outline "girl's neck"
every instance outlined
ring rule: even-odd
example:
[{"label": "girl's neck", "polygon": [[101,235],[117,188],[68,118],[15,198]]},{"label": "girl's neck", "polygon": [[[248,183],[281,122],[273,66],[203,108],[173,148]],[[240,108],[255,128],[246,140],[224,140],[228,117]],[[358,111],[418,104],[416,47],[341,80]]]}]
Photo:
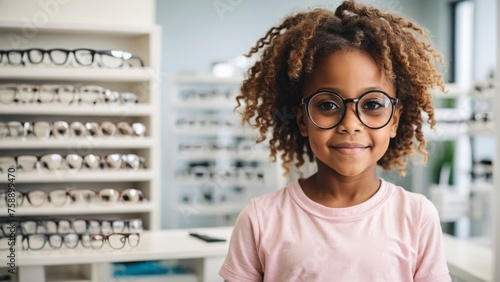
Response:
[{"label": "girl's neck", "polygon": [[335,208],[340,208],[353,206],[364,202],[373,196],[378,190],[382,182],[376,177],[374,172],[354,177],[347,177],[322,171],[320,171],[306,179],[301,180],[300,184],[307,197],[316,202],[325,206]]}]

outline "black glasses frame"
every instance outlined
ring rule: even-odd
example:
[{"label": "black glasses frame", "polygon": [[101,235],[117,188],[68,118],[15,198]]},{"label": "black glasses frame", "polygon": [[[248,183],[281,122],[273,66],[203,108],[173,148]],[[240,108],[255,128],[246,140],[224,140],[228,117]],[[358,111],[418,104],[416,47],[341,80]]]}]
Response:
[{"label": "black glasses frame", "polygon": [[[0,50],[0,64],[6,57],[8,65],[17,66],[25,66],[25,54],[30,64],[39,64],[43,62],[46,54],[48,55],[52,63],[59,66],[67,63],[70,54],[73,54],[75,61],[81,66],[91,66],[95,61],[95,56],[100,54],[101,58],[100,67],[110,67],[103,64],[103,56],[107,56],[121,60],[121,64],[115,67],[121,68],[126,64],[131,67],[133,65],[128,61],[134,59],[138,61],[141,67],[144,67],[144,63],[141,57],[132,53],[120,50],[96,50],[87,48],[67,49],[59,48],[49,49],[32,48],[28,49],[22,49]],[[87,52],[90,57],[90,62],[81,61],[77,55],[77,52],[82,52],[82,51]],[[64,60],[56,60],[54,53],[59,51],[65,55]],[[33,52],[37,52],[39,58],[35,59]],[[12,56],[18,56],[17,60]]]},{"label": "black glasses frame", "polygon": [[[28,218],[20,221],[21,231],[21,235],[41,234],[45,233],[54,234],[69,234],[73,233],[80,234],[87,233],[88,225],[86,219],[68,219],[46,218]],[[85,224],[85,230],[81,232],[78,232],[75,227],[77,222],[81,222]],[[56,229],[50,230],[50,224]],[[62,228],[67,226],[67,230]],[[30,227],[35,230],[29,230]],[[66,222],[65,226],[62,224]]]},{"label": "black glasses frame", "polygon": [[[69,189],[56,189],[51,191],[37,190],[33,190],[26,192],[20,191],[16,191],[19,196],[16,195],[17,205],[19,206],[23,205],[25,198],[31,206],[35,207],[39,207],[43,206],[47,202],[51,204],[56,207],[61,207],[69,203],[68,199],[73,202],[73,199]],[[35,204],[31,194],[32,192],[44,193],[43,201],[39,204]],[[61,204],[53,200],[54,192],[59,192],[64,193],[65,200]]]},{"label": "black glasses frame", "polygon": [[[371,129],[380,129],[384,127],[389,123],[393,116],[397,105],[399,104],[399,99],[389,96],[389,94],[381,90],[370,90],[362,94],[357,98],[353,99],[351,98],[345,99],[339,94],[333,91],[329,90],[320,90],[306,97],[301,99],[300,106],[305,106],[305,107],[309,120],[317,127],[324,130],[328,130],[333,128],[339,125],[343,120],[345,116],[346,110],[343,111],[340,118],[338,122],[332,126],[328,127],[323,127],[319,125],[312,119],[309,108],[309,104],[312,99],[317,95],[325,93],[331,94],[339,97],[342,101],[345,109],[347,108],[347,103],[355,103],[356,115],[357,117],[363,125]],[[386,123],[381,126],[376,127],[372,127],[368,125],[361,119],[358,106],[359,101],[365,96],[375,92],[380,93],[386,96],[390,101],[393,105],[390,118],[388,119]]]},{"label": "black glasses frame", "polygon": [[[72,50],[64,49],[56,48],[58,49],[53,49],[45,50],[45,51],[44,55],[46,52],[48,54],[51,61],[53,63],[57,65],[62,65],[66,64],[70,54],[73,54],[75,60],[79,65],[84,66],[89,66],[93,64],[95,60],[95,57],[96,51],[91,49],[83,48],[74,49]],[[91,57],[91,62],[89,63],[83,62],[78,59],[77,52],[81,52],[82,51],[88,52]],[[55,61],[53,56],[53,52],[60,52],[65,53],[65,58],[63,62],[57,62]],[[43,61],[43,57],[42,60],[40,61]]]},{"label": "black glasses frame", "polygon": [[[69,233],[65,234],[53,233],[40,233],[34,234],[22,235],[22,246],[23,250],[40,250],[44,248],[47,243],[49,244],[50,248],[55,250],[60,249],[63,245],[68,248],[73,249],[77,247],[79,242],[84,248],[88,248],[92,247],[91,245],[92,237],[91,239],[92,234],[87,234]],[[32,238],[36,238],[36,237],[45,239],[40,247],[33,247],[31,242],[30,242]],[[73,246],[66,242],[66,237],[71,237],[69,236],[73,236],[77,237],[77,241]],[[54,243],[51,239],[51,237],[59,237],[61,240],[59,245],[54,245]],[[87,241],[83,239],[86,237]]]},{"label": "black glasses frame", "polygon": [[[32,64],[39,64],[44,61],[45,55],[49,56],[51,62],[56,65],[64,65],[67,61],[70,54],[73,54],[76,62],[82,66],[89,66],[94,62],[95,58],[96,50],[85,48],[80,48],[71,50],[58,48],[50,49],[31,48],[29,49],[18,49],[6,50],[0,51],[0,63],[3,59],[2,55],[6,55],[7,60],[8,64],[15,66],[25,65],[24,57],[27,57],[28,61]],[[84,62],[78,59],[76,53],[82,51],[88,52],[91,57],[91,62],[89,63]],[[54,56],[54,52],[60,52],[65,54],[64,60],[62,61],[55,60]],[[16,61],[10,56],[17,55],[19,56],[19,62]],[[34,54],[31,52],[38,52],[39,56],[39,60],[36,60]]]},{"label": "black glasses frame", "polygon": [[[27,49],[25,50],[21,49],[1,50],[0,53],[0,64],[3,60],[5,55],[6,60],[9,65],[17,66],[24,65],[23,56],[27,53],[29,54],[28,50],[39,51],[43,51],[43,50],[35,48],[33,49]],[[13,57],[10,56],[14,56],[16,55],[20,56],[19,57],[18,63]],[[30,60],[31,62],[31,58],[27,58]]]},{"label": "black glasses frame", "polygon": [[[112,249],[117,250],[123,249],[125,247],[127,240],[130,247],[134,248],[138,246],[140,241],[140,233],[112,233],[108,234],[89,234],[91,243],[91,247],[94,249],[100,249],[106,244],[108,244]],[[115,237],[117,236],[121,236],[120,241],[121,245],[119,246],[114,245],[110,240],[110,237]],[[130,239],[131,236],[136,236],[137,240],[136,244],[133,244],[133,243]],[[99,243],[101,244],[96,244],[95,242]]]}]

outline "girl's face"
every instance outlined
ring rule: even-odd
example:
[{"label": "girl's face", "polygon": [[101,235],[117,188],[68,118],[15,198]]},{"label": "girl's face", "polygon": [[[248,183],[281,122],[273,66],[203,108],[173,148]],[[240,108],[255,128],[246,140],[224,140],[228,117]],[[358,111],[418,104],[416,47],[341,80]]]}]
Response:
[{"label": "girl's face", "polygon": [[[345,115],[339,124],[331,129],[321,129],[311,122],[306,111],[306,106],[301,106],[297,114],[297,120],[302,135],[308,138],[310,146],[317,159],[319,169],[331,169],[342,176],[355,176],[365,173],[374,173],[377,161],[384,155],[389,145],[390,138],[395,137],[402,107],[397,106],[392,117],[387,125],[378,129],[371,129],[363,124],[357,116],[355,103],[350,102],[345,105]],[[313,73],[306,79],[303,91],[303,97],[307,97],[321,89],[337,93],[344,99],[354,99],[371,90],[380,90],[395,98],[395,89],[391,82],[379,68],[369,54],[359,50],[350,50],[337,52],[327,57],[315,66]],[[332,103],[321,104],[322,110],[335,108]],[[368,104],[367,108],[371,108],[373,104]]]}]

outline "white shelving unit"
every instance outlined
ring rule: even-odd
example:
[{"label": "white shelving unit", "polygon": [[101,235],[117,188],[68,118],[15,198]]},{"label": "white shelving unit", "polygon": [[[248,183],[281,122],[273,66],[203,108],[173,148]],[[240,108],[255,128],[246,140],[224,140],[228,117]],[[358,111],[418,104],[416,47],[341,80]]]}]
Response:
[{"label": "white shelving unit", "polygon": [[[448,84],[449,94],[435,93],[435,99],[452,99],[467,104],[467,106],[459,105],[447,116],[461,118],[466,117],[467,122],[447,123],[438,123],[435,131],[426,131],[429,141],[455,141],[457,148],[462,141],[472,148],[465,150],[464,146],[455,149],[455,155],[459,157],[472,155],[469,161],[465,163],[459,159],[455,160],[456,174],[463,174],[454,181],[460,185],[461,192],[470,193],[469,206],[469,212],[467,216],[457,220],[452,220],[455,224],[456,237],[445,234],[445,242],[448,263],[451,273],[461,281],[497,281],[500,276],[498,272],[499,247],[498,243],[500,236],[499,222],[500,216],[496,203],[498,202],[498,177],[494,177],[499,174],[497,165],[493,165],[493,182],[482,179],[476,179],[469,177],[474,167],[468,167],[468,162],[479,162],[473,156],[475,146],[471,142],[477,139],[486,140],[492,138],[497,140],[497,135],[499,123],[498,114],[493,122],[486,123],[480,122],[475,123],[469,120],[476,112],[490,111],[496,113],[498,108],[498,103],[494,99],[496,95],[475,95],[472,90],[457,88]],[[479,235],[471,235],[471,227],[478,228],[477,220],[484,225],[488,225],[490,233]],[[498,141],[495,154],[491,151],[490,159],[494,161],[499,159],[499,150]],[[495,93],[500,93],[498,87],[499,83],[497,77]],[[487,148],[486,151],[493,149]]]},{"label": "white shelving unit", "polygon": [[[496,205],[492,205],[492,252],[493,254],[492,265],[500,265],[500,208]],[[493,179],[494,187],[493,191],[492,202],[496,203],[500,203],[500,176],[500,165],[497,164],[500,160],[500,138],[496,138],[495,159],[497,163],[493,167]],[[496,66],[495,89],[496,93],[500,93],[500,77],[499,73],[500,67],[500,28],[496,29],[497,34],[496,39],[497,37],[496,53],[497,57]],[[497,114],[494,118],[495,128],[494,126],[495,135],[500,133],[500,115]],[[500,267],[496,267],[491,275],[492,281],[496,281],[500,280]],[[500,17],[500,0],[496,0],[496,14],[497,22]],[[500,112],[500,104],[497,100],[493,107],[495,113]]]},{"label": "white shelving unit", "polygon": [[[70,25],[50,23],[37,27],[36,34],[23,42],[22,46],[12,47],[12,35],[23,36],[24,28],[20,23],[0,22],[0,50],[38,48],[46,49],[55,48],[75,49],[79,48],[123,50],[138,55],[144,60],[145,68],[122,68],[114,69],[94,67],[66,66],[59,67],[49,64],[47,59],[43,64],[15,67],[4,64],[0,65],[0,83],[96,85],[118,92],[131,92],[139,95],[139,102],[135,104],[110,104],[82,105],[76,104],[66,105],[55,103],[0,104],[0,121],[14,121],[29,122],[38,121],[95,122],[110,121],[116,123],[123,121],[130,123],[139,122],[146,126],[146,137],[90,137],[59,139],[52,138],[38,139],[33,137],[21,139],[9,138],[0,138],[0,156],[14,156],[22,154],[40,155],[54,153],[64,155],[71,153],[104,155],[113,153],[138,155],[144,158],[146,168],[137,170],[120,169],[116,171],[106,170],[72,172],[68,171],[44,172],[40,171],[26,172],[19,170],[15,172],[15,182],[17,190],[26,191],[37,189],[49,191],[60,188],[78,189],[85,188],[97,191],[104,188],[114,188],[119,191],[128,188],[140,189],[147,200],[136,204],[118,203],[114,205],[91,204],[87,206],[71,205],[56,207],[48,203],[41,207],[34,207],[24,204],[15,209],[15,216],[26,217],[83,218],[118,217],[125,219],[141,218],[145,231],[158,231],[160,227],[160,127],[159,90],[160,30],[158,26],[142,27],[114,26]],[[45,276],[45,281],[103,281],[108,279],[96,274],[95,264],[85,264],[81,266],[57,268],[38,269],[32,273]],[[7,174],[0,174],[0,185],[6,188]],[[0,216],[6,216],[7,208],[0,210]],[[53,257],[58,252],[52,252]],[[24,274],[32,272],[25,270]]]},{"label": "white shelving unit", "polygon": [[264,144],[256,144],[258,133],[249,127],[241,126],[240,116],[233,112],[236,105],[236,97],[243,77],[216,77],[209,75],[181,75],[172,78],[170,82],[169,119],[169,158],[168,175],[172,188],[169,195],[171,213],[169,224],[171,228],[207,227],[232,224],[236,216],[251,198],[280,188],[286,184],[279,164],[270,162],[269,151]]},{"label": "white shelving unit", "polygon": [[[471,176],[473,169],[472,162],[477,162],[473,157],[474,149],[473,143],[477,138],[494,137],[494,131],[491,122],[487,125],[481,122],[473,123],[471,118],[478,110],[476,104],[478,98],[471,89],[465,89],[449,83],[446,87],[448,92],[443,94],[438,91],[433,94],[437,104],[441,104],[442,99],[450,99],[454,101],[455,106],[452,108],[436,108],[436,116],[438,122],[434,131],[430,131],[427,127],[426,134],[427,140],[436,142],[453,141],[455,148],[453,165],[455,170],[454,187],[451,187],[453,191],[458,191],[465,195],[472,195],[469,202],[473,202],[477,189],[477,183]],[[473,208],[477,209],[482,207],[475,206],[471,206],[469,215],[450,222],[455,222],[455,236],[462,238],[467,238],[474,236],[471,230],[471,221],[474,213]],[[487,97],[480,97],[481,101],[487,99]],[[484,185],[480,193],[484,194]],[[415,181],[422,181],[418,179]]]}]

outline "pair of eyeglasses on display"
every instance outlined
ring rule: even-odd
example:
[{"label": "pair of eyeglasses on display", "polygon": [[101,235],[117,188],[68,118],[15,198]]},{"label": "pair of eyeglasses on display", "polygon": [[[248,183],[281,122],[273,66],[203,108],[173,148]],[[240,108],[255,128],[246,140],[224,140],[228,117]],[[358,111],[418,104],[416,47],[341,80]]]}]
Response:
[{"label": "pair of eyeglasses on display", "polygon": [[0,122],[0,138],[8,137],[17,138],[25,138],[28,134],[30,131],[30,124],[16,121],[11,121],[7,122]]},{"label": "pair of eyeglasses on display", "polygon": [[[52,233],[62,234],[73,233],[81,234],[88,233],[102,233],[106,234],[113,233],[139,233],[143,232],[142,219],[108,219],[104,220],[98,219],[24,219],[19,221],[20,230],[23,235],[35,234]],[[10,224],[6,222],[2,225],[4,232],[9,228]]]},{"label": "pair of eyeglasses on display", "polygon": [[472,115],[470,119],[471,122],[480,122],[484,123],[493,122],[493,112],[489,112],[483,111],[485,112],[477,112]]},{"label": "pair of eyeglasses on display", "polygon": [[236,152],[237,148],[237,145],[233,143],[229,144],[220,144],[213,142],[182,142],[184,143],[179,143],[178,148],[179,153],[186,153],[209,152]]},{"label": "pair of eyeglasses on display", "polygon": [[103,157],[104,168],[112,170],[127,169],[134,170],[145,169],[146,167],[144,158],[139,156],[135,154],[108,154]]},{"label": "pair of eyeglasses on display", "polygon": [[130,219],[126,220],[122,219],[93,219],[87,220],[88,228],[88,232],[93,233],[109,234],[110,233],[143,233],[143,225],[141,219]]},{"label": "pair of eyeglasses on display", "polygon": [[83,169],[92,170],[102,169],[113,170],[126,169],[137,170],[146,168],[144,158],[134,154],[109,154],[102,157],[94,154],[83,155],[73,154],[68,154],[64,156],[59,154],[47,154],[41,156],[31,155],[9,156],[0,156],[0,173],[6,173],[10,169],[18,169],[27,172],[31,172],[34,170],[56,171],[63,170],[78,171]]},{"label": "pair of eyeglasses on display", "polygon": [[471,90],[472,97],[473,96],[477,98],[487,98],[494,97],[495,95],[495,84],[493,80],[489,80],[491,81],[476,81],[473,86]]},{"label": "pair of eyeglasses on display", "polygon": [[492,180],[493,172],[493,164],[492,160],[487,159],[483,159],[482,161],[476,162],[473,163],[472,168],[471,174],[473,178],[477,179],[479,178],[483,178],[486,180]]},{"label": "pair of eyeglasses on display", "polygon": [[218,168],[207,166],[195,166],[176,170],[176,178],[179,180],[186,180],[200,182],[215,181],[221,183],[227,182],[248,181],[253,181],[264,182],[265,178],[265,172],[263,168],[259,167],[240,167],[222,168]]},{"label": "pair of eyeglasses on display", "polygon": [[180,96],[181,100],[188,101],[204,101],[204,102],[221,100],[226,101],[233,101],[236,96],[236,91],[232,89],[227,89],[223,90],[221,89],[215,88],[213,89],[184,89],[180,91]]},{"label": "pair of eyeglasses on display", "polygon": [[194,127],[210,129],[217,128],[233,128],[237,127],[237,120],[233,117],[224,117],[208,115],[203,116],[197,116],[183,117],[177,118],[176,123],[178,127],[185,128],[196,128]]},{"label": "pair of eyeglasses on display", "polygon": [[238,153],[245,154],[252,154],[258,152],[265,152],[269,151],[269,145],[267,144],[262,143],[258,143],[254,140],[243,140],[237,144],[237,149]]},{"label": "pair of eyeglasses on display", "polygon": [[95,137],[111,137],[115,136],[124,137],[128,137],[132,136],[137,137],[144,137],[146,132],[146,127],[144,124],[137,122],[132,123],[122,122],[114,123],[107,121],[105,121],[100,124],[93,122],[84,124],[90,136]]},{"label": "pair of eyeglasses on display", "polygon": [[59,234],[42,233],[38,234],[30,234],[22,235],[21,244],[23,250],[43,250],[47,245],[50,249],[55,250],[61,249],[63,245],[67,248],[72,249],[76,248],[79,244],[85,248],[91,248],[91,241],[90,234],[81,234],[75,233]]},{"label": "pair of eyeglasses on display", "polygon": [[86,232],[86,222],[83,220],[78,220],[52,219],[27,219],[21,220],[19,222],[21,229],[21,234],[26,235],[32,234],[49,233],[67,234],[68,233],[82,233]]},{"label": "pair of eyeglasses on display", "polygon": [[494,130],[494,121],[493,112],[487,111],[483,111],[485,112],[475,112],[467,122],[468,128],[472,131],[476,130],[480,131],[482,130],[486,131],[490,131]]},{"label": "pair of eyeglasses on display", "polygon": [[43,138],[47,139],[50,137],[58,138],[77,137],[83,137],[88,135],[87,126],[80,122],[73,122],[69,124],[64,121],[58,121],[49,123],[44,121],[30,122],[8,121],[10,122],[0,122],[0,138],[24,138],[33,136],[37,138]]},{"label": "pair of eyeglasses on display", "polygon": [[9,122],[0,122],[0,138],[6,138],[10,137],[15,138],[24,138],[33,136],[37,138],[41,138],[45,139],[54,138],[59,139],[73,137],[77,138],[90,137],[114,137],[112,136],[127,137],[131,136],[140,137],[145,137],[146,128],[144,124],[140,123],[134,123],[120,122],[116,124],[108,121],[105,121],[101,123],[91,122],[82,123],[77,121],[69,123],[65,121],[48,122],[44,121],[28,122],[11,121]]},{"label": "pair of eyeglasses on display", "polygon": [[0,172],[5,173],[9,168],[13,168],[21,170],[25,172],[31,172],[35,170],[41,170],[43,169],[51,171],[61,170],[65,169],[70,170],[79,170],[83,168],[86,168],[90,170],[96,170],[100,168],[100,156],[92,154],[90,154],[83,156],[76,154],[69,154],[65,156],[58,154],[48,154],[40,156],[32,155],[4,156],[0,157]]},{"label": "pair of eyeglasses on display", "polygon": [[144,197],[142,191],[137,189],[131,188],[120,191],[112,188],[106,188],[98,191],[88,190],[80,190],[80,197],[82,197],[88,201],[92,202],[97,200],[97,202],[110,205],[115,204],[119,202],[127,204],[135,204],[144,200]]},{"label": "pair of eyeglasses on display", "polygon": [[202,185],[196,187],[196,190],[189,192],[184,191],[180,198],[180,201],[188,205],[193,204],[198,204],[203,203],[208,205],[213,204],[227,202],[232,202],[232,203],[245,201],[242,195],[246,188],[239,186],[235,186],[227,187],[220,192],[220,189],[210,185]]},{"label": "pair of eyeglasses on display", "polygon": [[29,49],[0,50],[0,63],[12,66],[24,66],[28,63],[34,65],[36,65],[48,62],[57,66],[66,66],[71,59],[75,62],[77,66],[84,67],[88,67],[94,65],[104,68],[144,67],[144,62],[140,57],[132,53],[120,50],[97,50],[85,48],[71,49],[56,48],[52,49],[31,48]]},{"label": "pair of eyeglasses on display", "polygon": [[41,85],[5,83],[0,85],[0,103],[5,104],[31,104],[35,103],[44,104],[50,104],[57,103],[66,105],[75,104],[81,105],[86,104],[92,105],[99,104],[137,104],[139,101],[139,97],[136,93],[115,91],[96,85],[59,85],[45,84]]},{"label": "pair of eyeglasses on display", "polygon": [[[138,246],[140,239],[140,233],[122,233],[100,234],[79,234],[75,233],[61,234],[50,234],[38,234],[22,235],[22,248],[25,250],[43,250],[47,245],[54,250],[60,249],[64,245],[66,248],[75,249],[80,243],[83,248],[100,249],[107,244],[113,249],[118,250],[122,249],[127,245],[130,247],[134,248]],[[2,242],[0,242],[0,246],[4,246]]]},{"label": "pair of eyeglasses on display", "polygon": [[[113,188],[106,188],[96,191],[89,189],[58,189],[49,191],[41,190],[33,190],[28,192],[18,191],[15,192],[17,206],[21,206],[26,203],[34,207],[41,207],[47,204],[57,207],[62,207],[68,204],[83,205],[88,205],[96,203],[111,205],[118,203],[135,204],[144,200],[144,197],[142,191],[134,188],[130,188],[119,191]],[[0,206],[6,206],[7,196],[7,191],[0,191]]]},{"label": "pair of eyeglasses on display", "polygon": [[221,144],[214,142],[210,141],[202,142],[183,142],[179,143],[178,148],[178,153],[187,153],[210,152],[233,153],[252,154],[258,152],[263,152],[269,148],[264,144],[256,144],[256,140],[244,140],[242,141],[226,144]]}]

